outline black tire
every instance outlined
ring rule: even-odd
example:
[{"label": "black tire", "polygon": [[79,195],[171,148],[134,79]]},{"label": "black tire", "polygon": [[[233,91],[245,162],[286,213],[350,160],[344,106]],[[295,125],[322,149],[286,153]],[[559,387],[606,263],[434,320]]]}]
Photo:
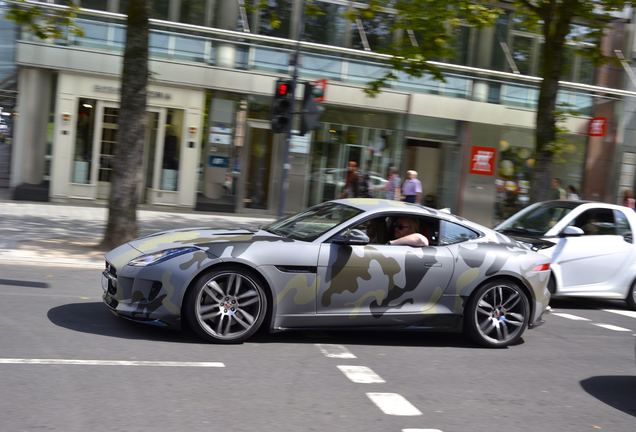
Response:
[{"label": "black tire", "polygon": [[192,330],[207,341],[218,343],[239,343],[244,341],[254,334],[262,324],[267,312],[268,302],[261,279],[252,271],[243,268],[231,267],[224,267],[216,269],[200,278],[187,293],[184,302],[183,312],[185,320]]},{"label": "black tire", "polygon": [[507,280],[493,280],[479,287],[471,296],[464,310],[464,328],[466,335],[478,344],[486,347],[499,348],[506,347],[518,341],[527,327],[529,320],[529,301],[523,290],[514,282]]},{"label": "black tire", "polygon": [[626,301],[627,305],[633,310],[636,310],[636,282],[635,280],[632,284],[625,301]]}]

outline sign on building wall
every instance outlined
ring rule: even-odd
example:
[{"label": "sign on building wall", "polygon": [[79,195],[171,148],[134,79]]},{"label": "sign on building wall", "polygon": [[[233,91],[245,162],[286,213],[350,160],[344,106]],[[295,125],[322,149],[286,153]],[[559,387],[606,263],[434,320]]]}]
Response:
[{"label": "sign on building wall", "polygon": [[474,174],[490,176],[494,175],[495,171],[496,153],[497,152],[496,148],[477,146],[472,146],[471,150],[470,167],[470,173]]},{"label": "sign on building wall", "polygon": [[601,137],[606,135],[607,129],[607,118],[603,117],[595,117],[590,120],[588,127],[588,135],[591,136]]}]

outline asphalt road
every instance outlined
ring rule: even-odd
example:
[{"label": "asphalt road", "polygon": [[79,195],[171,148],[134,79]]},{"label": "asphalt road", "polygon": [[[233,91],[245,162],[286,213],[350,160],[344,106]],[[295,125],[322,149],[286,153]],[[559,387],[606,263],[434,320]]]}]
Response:
[{"label": "asphalt road", "polygon": [[440,333],[307,331],[262,335],[242,345],[212,345],[203,343],[192,335],[136,324],[114,317],[101,305],[99,269],[49,266],[0,264],[0,431],[252,431],[472,431],[495,430],[524,431],[636,431],[636,372],[635,353],[636,315],[619,302],[560,301],[555,303],[543,326],[527,332],[522,343],[504,350],[481,349],[468,344],[461,335]]}]

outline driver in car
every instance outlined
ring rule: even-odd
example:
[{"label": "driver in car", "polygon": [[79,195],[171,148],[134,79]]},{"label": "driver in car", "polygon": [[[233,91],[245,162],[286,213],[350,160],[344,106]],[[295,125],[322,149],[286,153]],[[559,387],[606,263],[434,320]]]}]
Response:
[{"label": "driver in car", "polygon": [[399,217],[393,226],[393,236],[394,240],[389,241],[388,244],[393,245],[405,245],[417,247],[428,246],[429,242],[425,236],[418,232],[418,223],[416,219],[411,217]]}]

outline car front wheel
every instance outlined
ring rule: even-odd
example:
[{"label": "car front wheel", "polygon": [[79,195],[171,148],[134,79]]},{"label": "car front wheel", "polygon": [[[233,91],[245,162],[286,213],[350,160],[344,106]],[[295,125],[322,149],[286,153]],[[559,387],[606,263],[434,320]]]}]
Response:
[{"label": "car front wheel", "polygon": [[217,270],[205,276],[187,293],[183,310],[186,322],[199,335],[210,342],[231,343],[237,343],[246,340],[256,332],[264,320],[267,309],[267,297],[259,279],[256,275],[245,269],[228,269]]},{"label": "car front wheel", "polygon": [[501,348],[508,346],[518,341],[527,327],[529,320],[529,301],[522,289],[514,282],[506,280],[496,280],[479,287],[469,300],[464,313],[464,324],[467,335],[481,346]]},{"label": "car front wheel", "polygon": [[635,280],[632,284],[627,297],[626,301],[628,305],[631,309],[636,310],[636,282]]}]

